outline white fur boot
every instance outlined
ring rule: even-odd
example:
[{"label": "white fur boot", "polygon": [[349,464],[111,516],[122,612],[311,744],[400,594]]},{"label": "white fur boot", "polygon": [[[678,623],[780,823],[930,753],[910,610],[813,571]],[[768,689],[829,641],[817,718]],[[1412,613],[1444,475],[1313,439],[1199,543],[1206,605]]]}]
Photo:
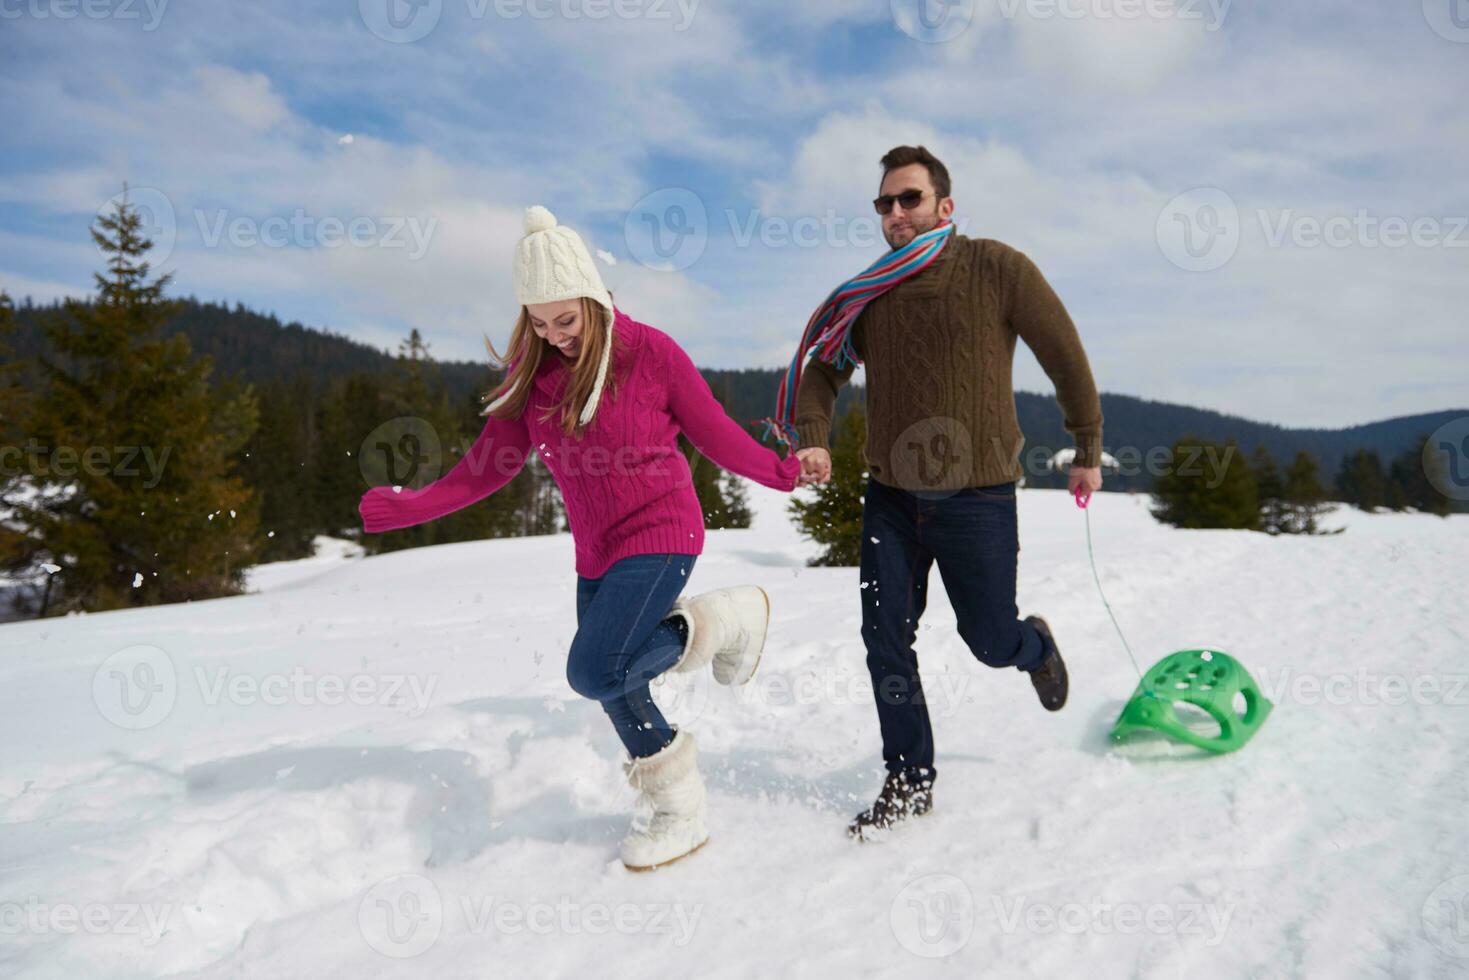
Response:
[{"label": "white fur boot", "polygon": [[675,861],[700,848],[709,837],[705,824],[705,789],[697,768],[697,748],[692,734],[678,729],[672,742],[654,755],[623,763],[630,784],[653,804],[653,815],[646,828],[633,827],[621,843],[621,858],[626,867],[634,871],[647,871]]},{"label": "white fur boot", "polygon": [[711,662],[714,678],[724,685],[742,685],[753,677],[760,662],[769,622],[770,606],[768,595],[759,586],[742,586],[703,593],[688,599],[681,598],[675,602],[671,612],[681,615],[687,624],[689,637],[682,657],[673,669],[682,672],[697,670]]}]

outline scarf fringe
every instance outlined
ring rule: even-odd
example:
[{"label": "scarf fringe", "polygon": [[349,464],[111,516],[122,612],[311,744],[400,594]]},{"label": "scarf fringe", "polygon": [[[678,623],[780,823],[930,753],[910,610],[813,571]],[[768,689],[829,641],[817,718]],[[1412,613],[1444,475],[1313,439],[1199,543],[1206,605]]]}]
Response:
[{"label": "scarf fringe", "polygon": [[799,436],[794,424],[771,417],[753,420],[764,427],[760,438],[762,442],[768,441],[773,435],[778,445],[787,446],[794,454],[799,448]]}]

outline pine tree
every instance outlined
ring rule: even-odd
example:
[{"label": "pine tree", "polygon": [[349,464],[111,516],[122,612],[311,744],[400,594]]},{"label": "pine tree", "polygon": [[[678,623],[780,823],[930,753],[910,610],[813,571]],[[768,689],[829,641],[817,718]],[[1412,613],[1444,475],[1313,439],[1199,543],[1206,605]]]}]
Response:
[{"label": "pine tree", "polygon": [[1348,455],[1343,459],[1336,481],[1336,488],[1341,500],[1368,512],[1383,506],[1400,509],[1402,505],[1400,492],[1392,488],[1386,472],[1379,456],[1375,451],[1362,449]]},{"label": "pine tree", "polygon": [[[20,522],[7,519],[13,507],[12,503],[30,492],[33,484],[25,464],[26,443],[31,431],[31,397],[20,381],[22,364],[12,358],[8,340],[14,329],[13,303],[7,293],[0,289],[0,446],[19,451],[18,457],[7,452],[8,459],[0,459],[0,572],[19,580],[34,576],[38,565],[38,543]],[[14,611],[27,613],[34,597],[17,589],[14,593]]]},{"label": "pine tree", "polygon": [[60,567],[47,611],[98,610],[228,595],[240,591],[242,572],[257,552],[255,499],[234,471],[236,459],[258,424],[257,404],[251,389],[233,384],[211,387],[211,359],[194,358],[184,335],[159,336],[177,305],[162,297],[171,276],[150,279],[146,255],[152,244],[142,233],[142,217],[127,201],[126,189],[113,214],[100,217],[91,237],[107,257],[107,273],[95,275],[98,295],[91,304],[72,301],[44,326],[47,338],[61,365],[42,357],[44,381],[33,426],[44,449],[43,493],[24,512],[23,521],[38,535],[50,562]]},{"label": "pine tree", "polygon": [[[694,487],[701,509],[706,529],[711,530],[749,527],[751,523],[747,491],[738,477],[725,471],[702,453],[685,437],[680,435],[679,444],[689,463]],[[715,394],[716,400],[727,413],[729,405],[728,385],[727,380]]]},{"label": "pine tree", "polygon": [[748,502],[748,492],[739,477],[720,468],[681,436],[680,444],[688,459],[692,476],[693,484],[707,530],[746,528],[750,526],[752,518]]},{"label": "pine tree", "polygon": [[1329,491],[1320,479],[1318,463],[1314,456],[1304,451],[1299,451],[1286,472],[1283,483],[1284,521],[1280,529],[1284,533],[1318,535],[1320,518],[1334,509],[1334,505],[1328,503]]},{"label": "pine tree", "polygon": [[1222,446],[1190,436],[1178,441],[1172,448],[1174,466],[1154,480],[1152,514],[1160,521],[1182,528],[1228,528],[1256,530],[1260,523],[1260,507],[1255,477],[1247,461],[1240,457],[1233,439]]},{"label": "pine tree", "polygon": [[721,488],[724,501],[725,515],[725,528],[751,528],[753,517],[749,502],[749,492],[743,479],[733,473],[725,472],[721,482]]},{"label": "pine tree", "polygon": [[23,365],[18,361],[12,360],[9,339],[15,329],[13,301],[4,290],[0,290],[0,437],[7,446],[17,444],[25,432],[29,399],[27,391],[21,384],[20,376]]},{"label": "pine tree", "polygon": [[521,483],[523,495],[521,500],[522,532],[526,535],[539,535],[560,533],[569,529],[562,498],[553,476],[539,455],[533,454],[531,458],[517,478]]},{"label": "pine tree", "polygon": [[1250,465],[1256,485],[1260,509],[1259,529],[1270,534],[1278,534],[1284,532],[1288,522],[1287,509],[1284,499],[1284,485],[1274,459],[1264,446],[1256,446]]},{"label": "pine tree", "polygon": [[381,380],[367,372],[355,372],[330,386],[316,410],[313,425],[315,432],[308,477],[312,492],[312,522],[318,533],[334,536],[356,535],[362,526],[358,505],[365,489],[360,457],[364,443],[375,428],[386,419],[381,406]]},{"label": "pine tree", "polygon": [[1393,460],[1389,473],[1391,482],[1399,494],[1404,505],[1425,513],[1447,516],[1452,512],[1452,501],[1436,488],[1432,475],[1440,476],[1439,485],[1443,483],[1441,474],[1430,474],[1428,467],[1441,467],[1445,464],[1441,455],[1425,452],[1429,436],[1422,435],[1412,449],[1405,451]]},{"label": "pine tree", "polygon": [[312,450],[311,439],[314,396],[307,378],[300,377],[264,385],[259,389],[260,423],[245,450],[240,474],[260,499],[260,522],[266,536],[260,555],[260,561],[289,560],[312,556],[314,535],[321,530],[314,524],[312,508]]},{"label": "pine tree", "polygon": [[683,435],[678,435],[678,444],[689,465],[692,483],[700,508],[706,529],[715,529],[723,526],[724,512],[724,503],[719,484],[721,469],[706,457]]},{"label": "pine tree", "polygon": [[825,551],[809,563],[814,566],[857,566],[860,562],[863,501],[868,476],[863,449],[866,439],[866,416],[860,408],[855,407],[838,425],[832,452],[832,477],[828,483],[816,486],[816,499],[809,502],[797,498],[792,500],[788,508],[804,536],[826,547]]},{"label": "pine tree", "polygon": [[[13,303],[8,294],[0,289],[0,445],[23,449],[22,444],[29,432],[31,404],[29,392],[22,383],[23,364],[12,356],[9,341],[15,329]],[[9,489],[11,481],[20,482],[24,467],[17,465],[14,469],[0,462],[0,492]]]}]

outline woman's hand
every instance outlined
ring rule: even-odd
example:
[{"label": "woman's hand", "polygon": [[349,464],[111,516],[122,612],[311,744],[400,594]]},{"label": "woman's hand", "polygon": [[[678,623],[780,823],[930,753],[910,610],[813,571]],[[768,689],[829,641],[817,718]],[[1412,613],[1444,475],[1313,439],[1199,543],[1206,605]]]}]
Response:
[{"label": "woman's hand", "polygon": [[362,495],[359,505],[359,513],[362,519],[364,530],[369,533],[379,533],[400,526],[402,515],[397,506],[400,488],[383,486],[372,488]]}]

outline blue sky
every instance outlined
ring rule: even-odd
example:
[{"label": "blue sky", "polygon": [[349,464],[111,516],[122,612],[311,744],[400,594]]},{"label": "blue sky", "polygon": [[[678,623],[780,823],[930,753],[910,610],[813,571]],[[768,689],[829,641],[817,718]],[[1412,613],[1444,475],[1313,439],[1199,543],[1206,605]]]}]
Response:
[{"label": "blue sky", "polygon": [[[39,300],[86,293],[99,260],[86,227],[126,180],[156,219],[163,267],[175,274],[174,293],[241,303],[390,348],[415,325],[441,358],[482,358],[482,333],[502,348],[515,312],[508,267],[525,206],[542,203],[587,237],[623,310],[672,334],[705,367],[785,366],[813,305],[884,251],[870,207],[882,152],[899,143],[925,143],[950,165],[961,232],[1009,242],[1034,258],[1077,320],[1102,389],[1188,403],[1289,425],[1343,426],[1395,415],[1469,405],[1469,165],[1469,0],[1408,0],[1394,5],[1153,0],[873,0],[804,4],[743,0],[343,0],[322,3],[0,0],[0,73],[7,96],[0,146],[0,289]],[[1048,381],[1023,346],[1015,362],[1018,387],[1048,392]]]}]

